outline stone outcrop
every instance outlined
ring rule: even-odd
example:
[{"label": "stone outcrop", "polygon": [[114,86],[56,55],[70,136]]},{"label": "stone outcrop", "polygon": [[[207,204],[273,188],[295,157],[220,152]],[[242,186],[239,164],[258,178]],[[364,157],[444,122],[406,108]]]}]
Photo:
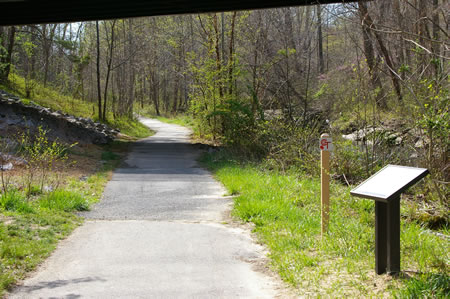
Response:
[{"label": "stone outcrop", "polygon": [[57,111],[34,104],[25,104],[19,98],[4,91],[0,90],[0,135],[10,135],[28,129],[32,131],[36,129],[40,126],[48,131],[48,135],[52,138],[57,138],[70,143],[77,142],[81,144],[105,144],[110,142],[115,139],[119,131],[111,128],[104,124],[92,120],[88,118],[77,117],[58,111]]},{"label": "stone outcrop", "polygon": [[[402,145],[404,139],[407,132],[403,133],[403,132],[399,133],[393,130],[388,128],[376,127],[368,127],[364,129],[357,130],[349,134],[342,135],[343,139],[349,140],[357,144],[364,141],[371,145],[372,145],[373,139],[377,139],[377,143],[385,143],[398,146]],[[376,138],[370,137],[375,133]]]}]

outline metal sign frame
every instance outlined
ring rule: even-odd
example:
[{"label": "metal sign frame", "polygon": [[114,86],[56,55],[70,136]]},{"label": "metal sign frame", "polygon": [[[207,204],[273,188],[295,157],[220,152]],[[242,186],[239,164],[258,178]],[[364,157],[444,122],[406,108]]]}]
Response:
[{"label": "metal sign frame", "polygon": [[[375,200],[375,270],[377,274],[381,274],[385,273],[394,274],[400,272],[400,195],[410,187],[429,174],[429,170],[422,168],[417,168],[394,165],[387,165],[382,169],[365,181],[349,193],[354,196]],[[394,190],[390,190],[387,194],[380,193],[380,190],[367,191],[367,186],[371,181],[384,175],[394,168],[400,168],[406,171],[410,170],[416,172],[409,179]],[[377,188],[376,184],[371,188]]]},{"label": "metal sign frame", "polygon": [[[376,200],[376,201],[389,202],[391,199],[396,198],[402,193],[415,184],[424,177],[430,173],[427,169],[396,165],[389,164],[384,167],[376,173],[352,190],[350,192],[351,195],[364,198]],[[357,191],[363,186],[369,184],[376,177],[383,175],[383,172],[390,171],[388,170],[392,168],[397,168],[402,169],[406,171],[413,170],[418,174],[394,191],[387,196],[385,196],[378,191],[380,190],[376,190],[372,192],[365,192]]]}]

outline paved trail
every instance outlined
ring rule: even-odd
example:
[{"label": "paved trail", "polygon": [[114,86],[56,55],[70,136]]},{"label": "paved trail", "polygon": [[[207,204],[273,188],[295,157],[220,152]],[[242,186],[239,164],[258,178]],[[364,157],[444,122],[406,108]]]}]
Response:
[{"label": "paved trail", "polygon": [[10,298],[274,298],[277,293],[277,283],[270,277],[254,269],[262,258],[262,248],[252,242],[248,232],[222,224],[224,215],[230,208],[230,200],[222,197],[225,191],[212,177],[210,173],[200,168],[195,161],[200,152],[188,143],[189,130],[180,126],[165,124],[155,120],[143,119],[142,121],[157,132],[154,136],[137,142],[122,168],[117,169],[105,190],[104,199],[85,215],[88,221],[59,246],[55,252],[24,285],[13,292]]}]

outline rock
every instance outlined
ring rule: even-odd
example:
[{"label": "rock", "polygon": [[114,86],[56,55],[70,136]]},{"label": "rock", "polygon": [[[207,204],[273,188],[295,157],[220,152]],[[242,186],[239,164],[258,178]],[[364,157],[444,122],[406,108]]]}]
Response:
[{"label": "rock", "polygon": [[10,162],[3,165],[0,165],[0,171],[5,171],[12,170],[14,168],[12,163]]},{"label": "rock", "polygon": [[404,131],[398,132],[388,128],[380,127],[367,127],[369,128],[357,130],[349,134],[342,135],[343,139],[349,140],[357,144],[362,141],[372,144],[374,140],[376,144],[382,144],[387,142],[389,144],[399,146],[404,142],[404,139],[409,130],[407,130],[405,134],[401,133]]},{"label": "rock", "polygon": [[273,109],[267,109],[269,110],[264,110],[264,117],[266,120],[270,120],[275,119],[282,117],[283,113],[284,112],[280,109],[271,110]]},{"label": "rock", "polygon": [[[16,165],[27,165],[28,163],[27,161],[22,158],[13,156],[9,154],[5,154],[0,152],[0,159],[4,161],[4,163],[6,162],[10,163],[14,163]],[[14,147],[16,146],[15,144]]]},{"label": "rock", "polygon": [[419,139],[415,144],[415,146],[414,144],[415,148],[422,148],[426,145],[425,144],[423,139]]},{"label": "rock", "polygon": [[44,192],[49,193],[53,191],[54,191],[54,188],[51,186],[47,186],[46,184],[43,188],[43,190]]},{"label": "rock", "polygon": [[6,120],[6,124],[9,126],[13,126],[18,124],[22,122],[23,121],[19,118],[9,118]]},{"label": "rock", "polygon": [[21,102],[19,98],[4,91],[0,90],[0,112],[1,110],[0,134],[5,131],[29,129],[34,129],[40,126],[48,130],[49,137],[62,139],[68,142],[76,142],[84,144],[92,143],[101,144],[108,143],[118,136],[119,131],[108,127],[107,125],[93,121],[92,119],[72,116],[62,112],[39,106],[33,103],[26,105]]},{"label": "rock", "polygon": [[342,136],[343,139],[352,141],[352,142],[356,141],[358,137],[356,133],[356,132],[352,133],[343,135]]},{"label": "rock", "polygon": [[410,156],[409,158],[413,160],[418,158],[419,156],[417,152],[413,152]]}]

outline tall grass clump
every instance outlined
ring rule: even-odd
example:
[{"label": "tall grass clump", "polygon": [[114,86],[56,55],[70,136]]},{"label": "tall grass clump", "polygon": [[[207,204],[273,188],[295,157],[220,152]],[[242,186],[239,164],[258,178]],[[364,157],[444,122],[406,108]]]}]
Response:
[{"label": "tall grass clump", "polygon": [[85,211],[89,210],[89,202],[80,194],[76,192],[64,190],[56,190],[49,193],[42,197],[39,202],[40,207],[49,209],[54,210],[58,210],[67,212],[78,211]]},{"label": "tall grass clump", "polygon": [[11,190],[11,191],[0,194],[0,208],[6,211],[12,211],[24,213],[31,213],[33,212],[33,208],[26,198],[23,194],[17,191],[13,190]]}]

